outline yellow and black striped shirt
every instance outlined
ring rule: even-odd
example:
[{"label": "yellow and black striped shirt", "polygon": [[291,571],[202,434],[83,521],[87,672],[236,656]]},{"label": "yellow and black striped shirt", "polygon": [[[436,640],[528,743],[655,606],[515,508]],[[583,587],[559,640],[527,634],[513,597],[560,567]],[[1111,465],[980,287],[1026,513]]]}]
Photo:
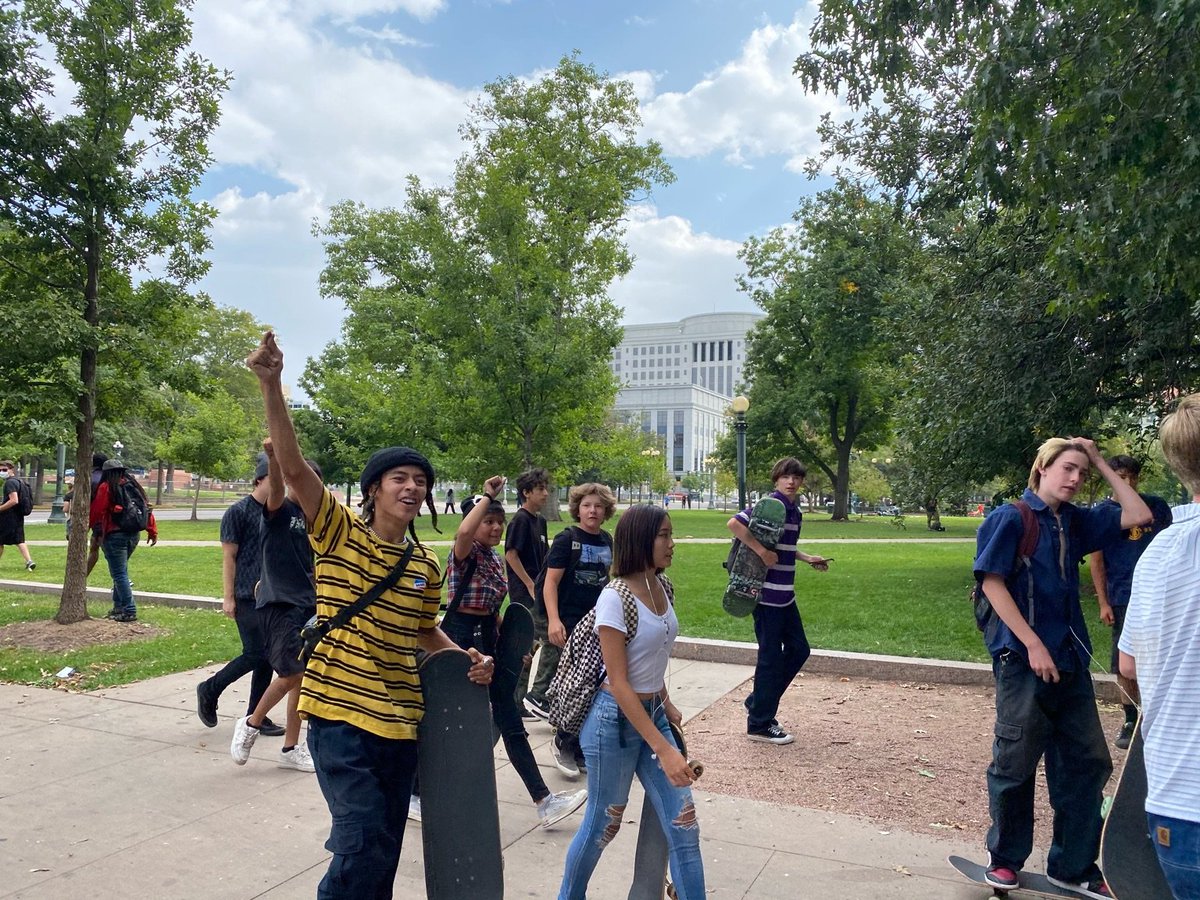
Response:
[{"label": "yellow and black striped shirt", "polygon": [[[400,582],[340,629],[333,630],[315,649],[303,676],[299,705],[300,714],[345,722],[382,737],[414,740],[424,710],[415,656],[418,630],[434,626],[440,603],[441,575],[434,553],[418,545]],[[309,535],[315,556],[318,616],[328,618],[350,604],[386,576],[402,556],[406,545],[382,541],[347,507],[337,502],[326,489]]]}]

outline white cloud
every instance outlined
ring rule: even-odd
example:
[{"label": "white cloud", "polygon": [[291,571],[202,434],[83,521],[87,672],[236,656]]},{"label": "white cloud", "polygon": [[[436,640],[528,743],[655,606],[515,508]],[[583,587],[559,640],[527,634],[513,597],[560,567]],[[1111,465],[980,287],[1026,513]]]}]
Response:
[{"label": "white cloud", "polygon": [[378,29],[370,29],[360,26],[351,26],[346,29],[347,33],[354,36],[376,41],[393,44],[400,46],[423,47],[430,47],[429,43],[411,37],[389,26]]},{"label": "white cloud", "polygon": [[632,210],[627,229],[627,243],[636,257],[633,270],[627,278],[614,284],[610,292],[613,299],[624,307],[626,324],[671,321],[702,312],[721,311],[752,311],[756,309],[751,301],[736,288],[735,278],[743,268],[736,255],[741,246],[738,242],[694,231],[689,220],[674,215],[660,216],[653,205],[641,205]]},{"label": "white cloud", "polygon": [[830,95],[807,95],[792,70],[796,58],[809,48],[808,35],[810,12],[806,11],[787,25],[768,23],[754,30],[742,46],[739,56],[700,80],[688,90],[655,94],[654,86],[660,77],[644,72],[623,74],[632,81],[641,98],[645,133],[661,142],[668,156],[701,157],[720,152],[731,165],[750,165],[757,158],[779,154],[788,156],[787,170],[797,172],[805,159],[820,147],[816,131],[821,115],[828,110],[839,114],[839,103]]}]

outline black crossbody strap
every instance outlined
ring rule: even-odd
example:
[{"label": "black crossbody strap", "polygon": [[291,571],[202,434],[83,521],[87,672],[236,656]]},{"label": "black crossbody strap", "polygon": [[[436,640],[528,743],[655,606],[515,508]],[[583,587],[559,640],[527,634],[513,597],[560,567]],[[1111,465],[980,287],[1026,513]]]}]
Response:
[{"label": "black crossbody strap", "polygon": [[334,629],[342,627],[352,618],[357,615],[395,585],[403,575],[415,549],[415,544],[410,541],[402,557],[393,569],[381,580],[352,604],[342,609],[335,615],[318,626],[322,638]]},{"label": "black crossbody strap", "polygon": [[474,575],[477,568],[477,562],[473,555],[469,559],[458,581],[454,595],[446,611],[447,616],[456,611],[461,602],[464,593]]}]

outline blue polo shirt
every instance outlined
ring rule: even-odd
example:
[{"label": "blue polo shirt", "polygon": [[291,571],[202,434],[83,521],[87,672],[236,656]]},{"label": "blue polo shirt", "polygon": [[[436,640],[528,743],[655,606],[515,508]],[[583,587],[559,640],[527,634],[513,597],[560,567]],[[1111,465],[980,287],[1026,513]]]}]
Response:
[{"label": "blue polo shirt", "polygon": [[[802,523],[802,514],[797,506],[780,491],[773,491],[770,496],[782,502],[786,512],[785,525],[775,549],[778,559],[777,563],[769,568],[763,586],[759,603],[766,606],[785,607],[795,602],[794,585],[798,537]],[[753,508],[749,506],[735,517],[745,525],[749,526]]]},{"label": "blue polo shirt", "polygon": [[[1124,530],[1119,540],[1103,549],[1103,556],[1109,604],[1114,607],[1125,606],[1129,604],[1134,569],[1138,560],[1156,534],[1172,524],[1171,508],[1160,497],[1142,494],[1142,498],[1150,508],[1154,518],[1151,524]],[[1102,507],[1111,505],[1120,509],[1115,500],[1110,498],[1102,503]]]},{"label": "blue polo shirt", "polygon": [[[1038,542],[1032,558],[1033,596],[1028,597],[1028,581],[1023,568],[1014,576],[1023,527],[1019,510],[1009,503],[998,508],[985,519],[978,532],[974,570],[977,580],[991,573],[1003,577],[1022,615],[1045,645],[1057,668],[1065,672],[1085,668],[1092,647],[1080,604],[1078,566],[1084,555],[1108,548],[1121,537],[1121,508],[1114,504],[1084,510],[1066,502],[1059,505],[1058,516],[1029,488],[1021,498],[1028,503],[1038,521]],[[1026,648],[1002,622],[997,621],[997,627],[984,636],[993,659],[1009,649],[1028,660]]]}]

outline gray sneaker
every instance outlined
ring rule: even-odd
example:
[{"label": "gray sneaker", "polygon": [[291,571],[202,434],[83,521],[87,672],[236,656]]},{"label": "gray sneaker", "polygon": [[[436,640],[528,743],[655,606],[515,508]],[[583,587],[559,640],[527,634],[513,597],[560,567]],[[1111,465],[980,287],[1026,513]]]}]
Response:
[{"label": "gray sneaker", "polygon": [[583,789],[572,794],[567,792],[552,793],[537,803],[537,810],[541,828],[548,828],[570,815],[582,806],[587,801],[587,790]]},{"label": "gray sneaker", "polygon": [[250,725],[247,717],[237,718],[230,748],[231,757],[237,765],[245,765],[249,758],[251,750],[259,734],[259,730]]},{"label": "gray sneaker", "polygon": [[288,768],[309,773],[315,773],[315,765],[305,745],[298,744],[290,750],[281,750],[278,763],[279,768]]},{"label": "gray sneaker", "polygon": [[576,761],[573,747],[561,747],[556,737],[551,742],[555,763],[560,772],[570,779],[578,778],[580,771]]}]

